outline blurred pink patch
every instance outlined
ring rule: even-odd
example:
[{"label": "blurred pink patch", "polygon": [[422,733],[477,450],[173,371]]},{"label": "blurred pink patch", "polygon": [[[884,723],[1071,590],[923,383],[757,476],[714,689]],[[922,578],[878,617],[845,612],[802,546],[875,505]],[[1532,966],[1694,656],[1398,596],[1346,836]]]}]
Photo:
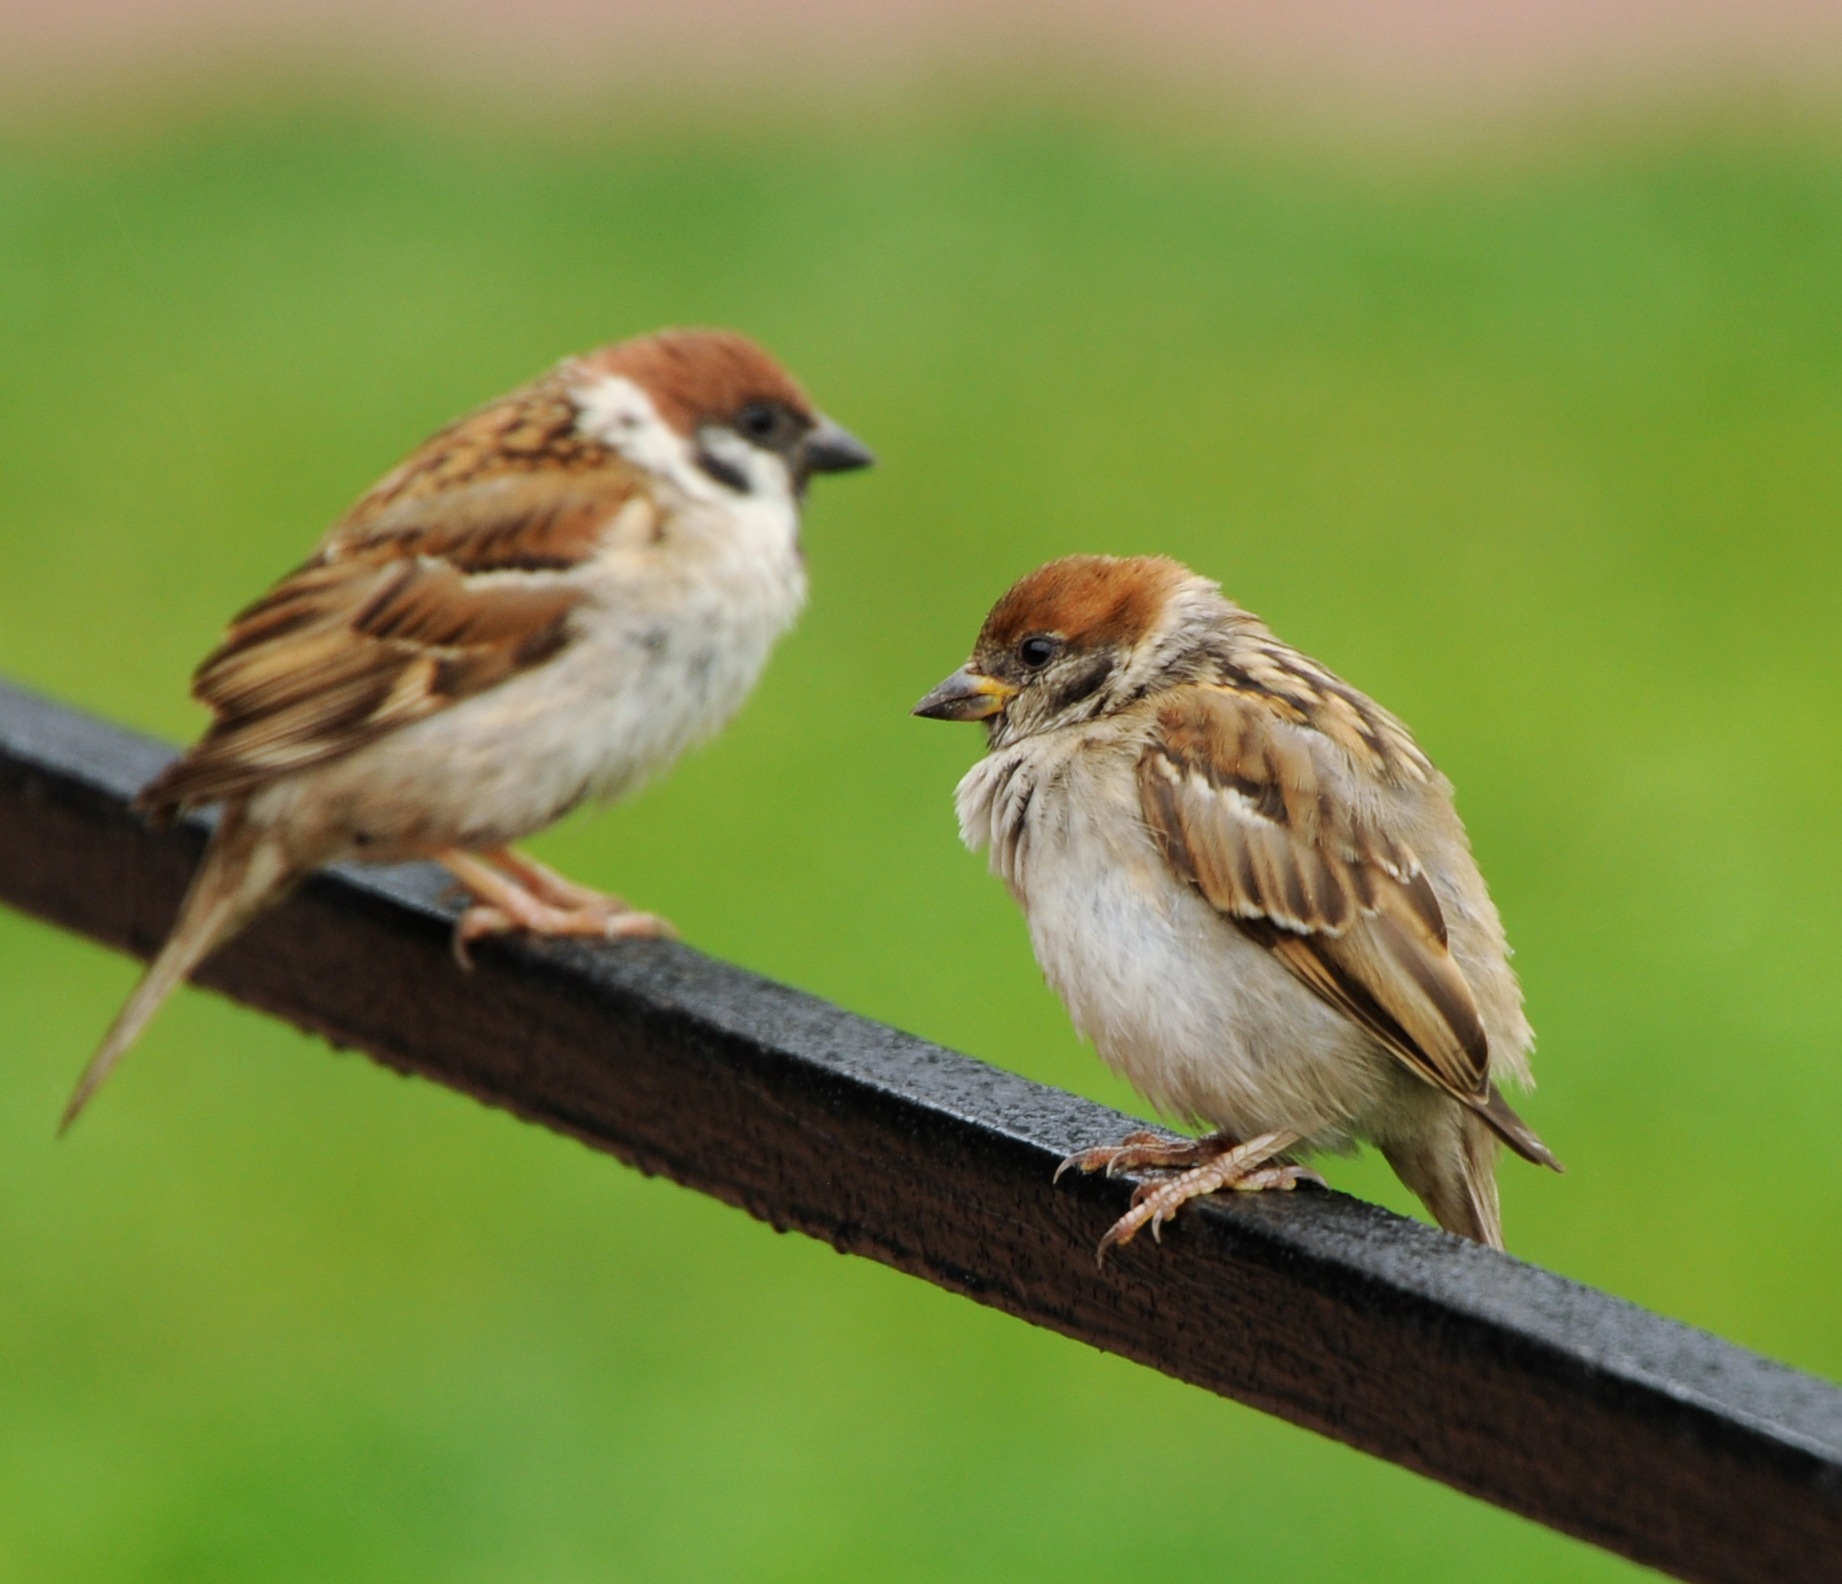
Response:
[{"label": "blurred pink patch", "polygon": [[1027,62],[1043,54],[1415,100],[1461,103],[1617,84],[1822,77],[1842,62],[1842,7],[1833,0],[669,0],[169,0],[0,0],[0,69],[30,75],[201,65],[259,57],[380,58],[410,71],[478,68],[588,84],[662,72],[717,79],[908,75],[958,63]]}]

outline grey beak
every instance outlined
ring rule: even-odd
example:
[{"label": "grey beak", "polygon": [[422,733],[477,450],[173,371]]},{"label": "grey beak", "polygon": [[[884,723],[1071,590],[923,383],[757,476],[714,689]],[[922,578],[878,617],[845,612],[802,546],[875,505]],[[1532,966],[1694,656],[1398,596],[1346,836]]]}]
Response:
[{"label": "grey beak", "polygon": [[860,441],[830,419],[820,415],[816,425],[803,441],[800,451],[800,469],[804,474],[845,472],[872,466],[876,459],[874,453]]},{"label": "grey beak", "polygon": [[914,707],[912,714],[922,718],[952,721],[980,721],[998,714],[1018,690],[1010,684],[975,671],[970,664],[949,676]]}]

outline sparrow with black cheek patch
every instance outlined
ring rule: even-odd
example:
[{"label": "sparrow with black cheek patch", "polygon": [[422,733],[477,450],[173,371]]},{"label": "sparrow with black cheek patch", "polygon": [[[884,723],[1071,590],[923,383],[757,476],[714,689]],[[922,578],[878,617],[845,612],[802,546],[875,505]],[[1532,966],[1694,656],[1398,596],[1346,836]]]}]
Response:
[{"label": "sparrow with black cheek patch", "polygon": [[957,787],[962,839],[988,856],[1024,911],[1043,972],[1104,1059],[1161,1110],[1208,1126],[1209,1136],[1176,1144],[1148,1133],[1070,1157],[1063,1169],[1169,1172],[1142,1185],[1098,1252],[1159,1226],[1189,1199],[1220,1189],[1288,1188],[1310,1175],[1292,1156],[1372,1141],[1445,1229],[1502,1248],[1494,1159],[1500,1140],[1528,1160],[1560,1169],[1552,1154],[1502,1099],[1500,1081],[1528,1084],[1531,1038],[1502,927],[1453,805],[1451,788],[1398,720],[1223,597],[1216,585],[1169,559],[1078,556],[1051,563],[1019,581],[990,612],[969,662],[919,703],[918,716],[987,722],[990,750]]},{"label": "sparrow with black cheek patch", "polygon": [[723,331],[665,331],[578,357],[438,432],[354,505],[310,559],[237,617],[192,684],[215,717],[202,738],[140,793],[139,808],[162,822],[195,805],[222,804],[221,821],[169,938],[82,1075],[63,1118],[68,1127],[165,998],[206,956],[320,865],[347,860],[443,862],[476,899],[457,925],[456,948],[500,930],[610,938],[665,933],[663,921],[572,883],[509,847],[587,799],[619,797],[721,727],[741,705],[806,597],[799,510],[810,476],[870,465],[869,450],[818,412],[772,357],[741,336]]}]

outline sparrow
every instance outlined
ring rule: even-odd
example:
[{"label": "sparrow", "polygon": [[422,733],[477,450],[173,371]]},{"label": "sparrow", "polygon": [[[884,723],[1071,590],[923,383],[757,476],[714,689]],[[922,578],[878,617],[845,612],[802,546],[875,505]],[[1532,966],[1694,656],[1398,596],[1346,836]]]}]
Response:
[{"label": "sparrow", "polygon": [[1500,1083],[1528,1084],[1532,1038],[1504,932],[1454,807],[1452,788],[1399,720],[1223,596],[1218,585],[1168,558],[1076,556],[1049,563],[1017,582],[990,611],[969,660],[914,707],[923,718],[986,723],[989,750],[957,786],[958,825],[1023,908],[1039,966],[1099,1055],[1163,1112],[1210,1130],[1183,1142],[1148,1132],[1070,1156],[1061,1170],[1154,1172],[1098,1246],[1099,1259],[1200,1194],[1286,1188],[1315,1177],[1294,1156],[1373,1143],[1445,1230],[1503,1247],[1494,1161],[1501,1141],[1527,1160],[1560,1169],[1552,1153],[1502,1098]]},{"label": "sparrow", "polygon": [[744,701],[806,597],[799,517],[809,478],[871,465],[870,450],[815,409],[793,379],[759,346],[727,330],[666,330],[578,356],[440,430],[356,502],[304,563],[236,617],[191,684],[214,718],[200,739],[138,794],[138,809],[161,824],[198,805],[221,805],[217,827],[169,937],[83,1072],[62,1118],[67,1129],[172,990],[214,950],[325,863],[433,859],[445,865],[474,900],[457,922],[455,948],[500,931],[607,938],[669,934],[665,921],[572,882],[510,847],[583,802],[625,794],[724,725]]}]

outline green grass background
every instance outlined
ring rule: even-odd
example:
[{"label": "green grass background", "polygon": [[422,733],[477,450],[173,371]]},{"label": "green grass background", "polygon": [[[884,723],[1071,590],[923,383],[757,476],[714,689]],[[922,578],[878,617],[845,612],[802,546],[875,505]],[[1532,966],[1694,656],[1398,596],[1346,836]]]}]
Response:
[{"label": "green grass background", "polygon": [[[1528,1115],[1571,1166],[1566,1178],[1502,1168],[1515,1252],[1833,1378],[1842,1374],[1841,904],[1842,154],[1822,127],[1713,112],[1397,148],[1284,139],[1126,107],[1005,110],[1001,94],[973,107],[572,127],[362,110],[341,96],[203,114],[145,108],[0,135],[0,673],[177,740],[198,727],[184,680],[228,613],[297,559],[343,505],[431,427],[568,351],[667,322],[730,322],[763,337],[884,459],[877,473],[818,485],[808,522],[814,605],[735,728],[629,807],[578,815],[536,844],[545,857],[673,916],[696,945],[1047,1082],[1133,1105],[1068,1031],[1001,888],[956,843],[949,799],[976,735],[908,719],[908,704],[963,656],[984,608],[1014,576],[1057,552],[1159,550],[1183,557],[1404,716],[1451,775],[1514,939],[1541,1043]],[[0,1578],[41,1581],[1042,1579],[1609,1580],[1625,1565],[1361,1455],[798,1238],[197,993],[179,998],[74,1137],[50,1138],[67,1085],[134,974],[127,961],[6,914],[0,940]],[[1409,1209],[1380,1165],[1331,1163],[1338,1184]]]}]

